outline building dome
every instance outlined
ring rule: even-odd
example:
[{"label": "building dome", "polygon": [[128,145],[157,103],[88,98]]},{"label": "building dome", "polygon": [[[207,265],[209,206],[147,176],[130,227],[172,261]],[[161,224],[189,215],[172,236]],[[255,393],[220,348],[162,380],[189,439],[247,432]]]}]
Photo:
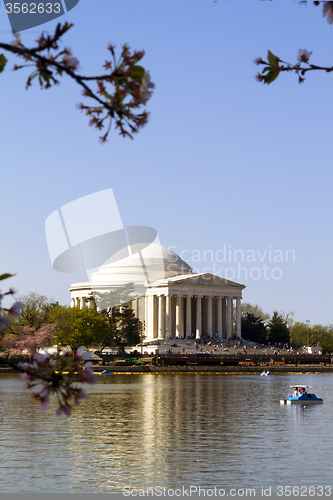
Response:
[{"label": "building dome", "polygon": [[157,244],[151,244],[136,253],[129,255],[129,249],[126,247],[115,254],[99,268],[98,272],[91,274],[91,284],[103,283],[113,285],[120,285],[131,282],[138,284],[152,283],[158,280],[168,278],[179,275],[191,274],[193,269],[174,252],[167,248]]}]

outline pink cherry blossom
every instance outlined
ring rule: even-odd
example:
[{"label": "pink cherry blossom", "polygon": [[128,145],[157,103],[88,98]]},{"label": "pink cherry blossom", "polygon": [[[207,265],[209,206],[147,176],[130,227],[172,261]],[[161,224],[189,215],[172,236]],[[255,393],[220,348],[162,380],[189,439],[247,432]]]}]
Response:
[{"label": "pink cherry blossom", "polygon": [[9,308],[9,313],[15,318],[19,318],[20,314],[19,310],[24,308],[24,304],[22,302],[18,301],[19,302],[14,303],[10,309]]},{"label": "pink cherry blossom", "polygon": [[0,331],[4,329],[7,326],[5,325],[10,325],[12,322],[9,318],[5,317],[0,317]]},{"label": "pink cherry blossom", "polygon": [[95,384],[97,381],[97,379],[93,372],[91,368],[91,362],[85,364],[85,372],[83,377],[83,381],[89,384]]},{"label": "pink cherry blossom", "polygon": [[323,10],[323,15],[324,17],[327,16],[327,20],[329,24],[332,24],[333,22],[333,2],[331,1],[324,1]]},{"label": "pink cherry blossom", "polygon": [[56,414],[57,416],[61,416],[62,413],[66,415],[66,416],[70,416],[71,414],[71,410],[69,406],[67,405],[62,405],[56,410]]},{"label": "pink cherry blossom", "polygon": [[12,47],[13,46],[20,46],[21,44],[21,38],[19,34],[20,33],[13,33],[13,34],[15,38],[16,39],[11,42]]},{"label": "pink cherry blossom", "polygon": [[82,390],[75,396],[74,401],[75,405],[79,405],[80,404],[80,400],[82,399],[86,399],[88,397]]},{"label": "pink cherry blossom", "polygon": [[73,56],[71,52],[66,52],[63,58],[63,64],[72,68],[75,70],[78,66],[79,64],[79,60],[75,57]]},{"label": "pink cherry blossom", "polygon": [[38,362],[39,361],[42,362],[49,358],[50,358],[50,353],[46,350],[48,349],[45,349],[44,354],[40,353],[38,353],[36,357]]},{"label": "pink cherry blossom", "polygon": [[40,396],[41,398],[45,398],[49,395],[50,391],[49,387],[47,387],[44,383],[44,389],[40,392]]},{"label": "pink cherry blossom", "polygon": [[313,52],[309,52],[305,49],[299,49],[298,54],[298,61],[307,63],[309,60],[309,59]]},{"label": "pink cherry blossom", "polygon": [[48,395],[44,398],[44,399],[41,405],[40,409],[42,412],[46,410],[49,402],[49,398],[50,399]]},{"label": "pink cherry blossom", "polygon": [[148,90],[151,88],[155,88],[155,84],[151,81],[151,79],[149,71],[146,71],[142,80],[142,82],[140,88],[140,97],[138,101],[139,102],[143,104],[147,104],[145,103],[150,99],[152,95],[152,91]]},{"label": "pink cherry blossom", "polygon": [[76,359],[78,360],[82,360],[84,361],[90,359],[91,355],[88,351],[85,351],[85,347],[83,346],[82,346],[78,348],[76,352]]}]

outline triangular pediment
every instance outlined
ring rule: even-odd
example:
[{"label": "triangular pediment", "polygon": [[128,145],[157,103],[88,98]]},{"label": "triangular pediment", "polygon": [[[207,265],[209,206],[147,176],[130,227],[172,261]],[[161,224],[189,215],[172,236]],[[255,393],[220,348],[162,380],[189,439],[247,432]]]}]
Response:
[{"label": "triangular pediment", "polygon": [[180,275],[167,279],[167,281],[170,285],[177,286],[178,284],[181,286],[211,286],[227,288],[233,288],[244,289],[245,285],[234,282],[218,276],[213,275],[209,273],[199,273],[201,274],[196,274]]}]

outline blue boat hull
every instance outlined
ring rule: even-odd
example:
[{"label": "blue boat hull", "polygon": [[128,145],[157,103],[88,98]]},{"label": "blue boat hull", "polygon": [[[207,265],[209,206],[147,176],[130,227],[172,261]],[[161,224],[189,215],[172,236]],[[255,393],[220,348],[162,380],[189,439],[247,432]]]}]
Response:
[{"label": "blue boat hull", "polygon": [[290,396],[286,399],[281,399],[280,402],[282,404],[308,404],[319,403],[323,403],[323,399],[322,398],[318,398],[313,394],[307,396],[303,395],[298,397],[294,396]]}]

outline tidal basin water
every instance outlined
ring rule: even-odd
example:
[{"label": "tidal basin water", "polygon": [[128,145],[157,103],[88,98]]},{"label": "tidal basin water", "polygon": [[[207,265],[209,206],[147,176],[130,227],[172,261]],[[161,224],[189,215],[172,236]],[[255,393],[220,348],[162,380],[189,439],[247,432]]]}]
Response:
[{"label": "tidal basin water", "polygon": [[[329,374],[290,374],[261,377],[257,375],[188,374],[164,375],[147,374],[100,376],[96,385],[88,387],[90,397],[74,410],[71,418],[55,416],[55,401],[51,404],[47,412],[42,413],[17,375],[1,374],[0,379],[0,408],[1,430],[0,493],[109,493],[122,492],[124,487],[130,488],[199,486],[203,488],[255,488],[285,486],[333,486],[333,376]],[[289,394],[289,385],[305,382],[318,397],[324,397],[324,403],[305,407],[279,405],[279,399]]]}]

